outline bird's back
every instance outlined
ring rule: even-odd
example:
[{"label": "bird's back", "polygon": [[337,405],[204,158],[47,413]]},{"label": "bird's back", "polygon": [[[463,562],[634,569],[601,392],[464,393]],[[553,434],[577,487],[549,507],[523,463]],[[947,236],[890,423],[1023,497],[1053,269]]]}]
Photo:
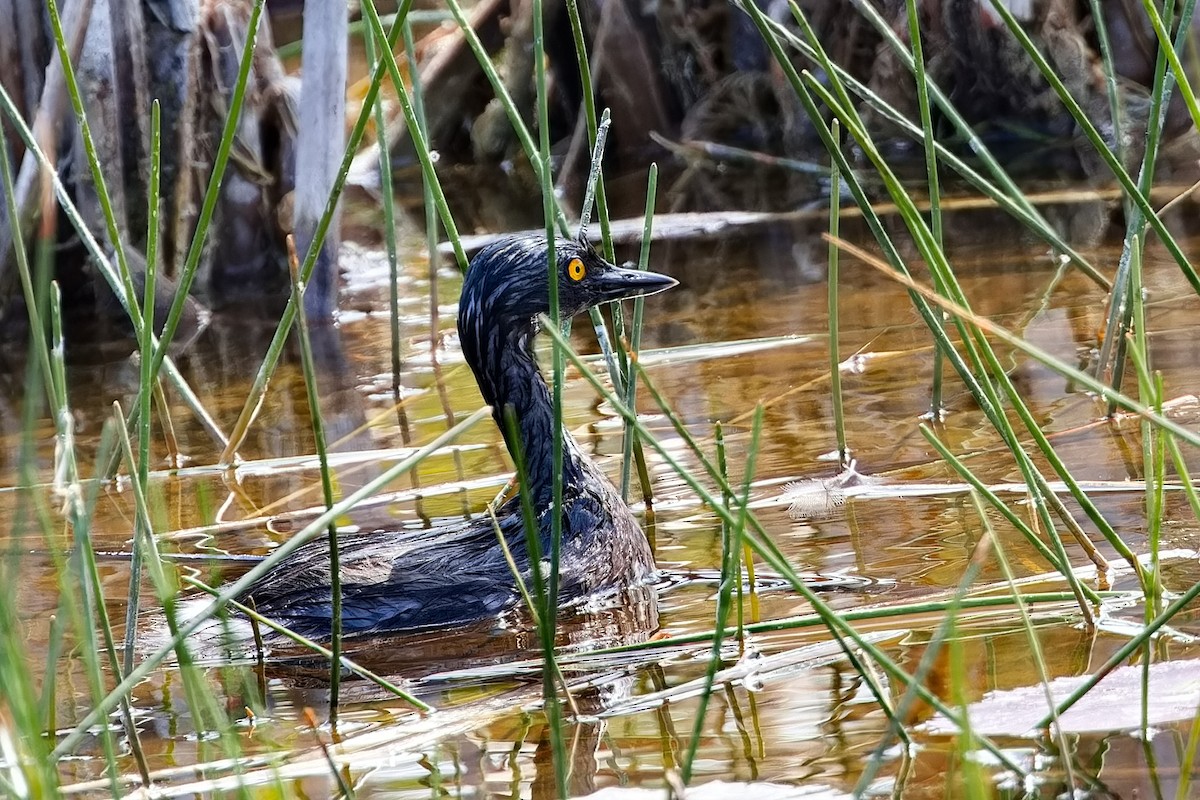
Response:
[{"label": "bird's back", "polygon": [[[495,617],[518,609],[521,596],[489,515],[471,521],[419,531],[355,533],[339,536],[343,632],[348,637],[455,624]],[[653,556],[635,518],[606,477],[590,464],[585,485],[566,487],[560,561],[560,609],[601,592],[646,582],[653,577]],[[259,612],[301,634],[317,638],[329,636],[332,607],[328,537],[322,537],[298,549],[291,557],[262,578],[248,594]],[[525,531],[518,498],[498,509],[497,520],[522,580],[533,591],[530,555],[525,544]],[[537,519],[543,560],[548,563],[551,543],[551,520],[548,512]]]}]

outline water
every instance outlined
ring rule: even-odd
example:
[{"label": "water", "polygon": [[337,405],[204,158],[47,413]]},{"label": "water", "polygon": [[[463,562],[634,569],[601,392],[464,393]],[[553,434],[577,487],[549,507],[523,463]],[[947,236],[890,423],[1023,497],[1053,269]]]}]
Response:
[{"label": "water", "polygon": [[[810,490],[837,475],[828,377],[825,253],[819,220],[794,219],[700,241],[668,240],[655,245],[651,265],[680,279],[679,288],[648,300],[643,362],[656,386],[710,455],[715,421],[724,426],[733,478],[740,481],[754,408],[764,407],[764,438],[751,494],[762,524],[796,569],[811,574],[825,601],[841,611],[939,596],[958,584],[983,534],[980,520],[962,491],[904,494],[904,486],[958,482],[917,430],[929,405],[931,344],[904,291],[866,265],[843,259],[841,357],[849,444],[871,492],[848,492],[793,518],[784,486],[801,480]],[[1020,794],[1021,783],[984,752],[963,753],[924,702],[908,708],[912,748],[888,747],[877,765],[870,761],[890,725],[868,685],[821,625],[751,636],[749,656],[725,649],[726,678],[707,703],[693,781],[771,782],[848,793],[871,768],[870,793],[914,798],[958,796],[963,770],[972,763],[1007,794]],[[470,630],[351,646],[360,657],[440,710],[426,718],[362,680],[346,684],[336,754],[362,797],[551,796],[554,782],[531,635]],[[351,245],[343,264],[350,270],[340,326],[314,332],[322,382],[322,409],[338,461],[336,490],[347,494],[475,410],[480,400],[453,333],[458,274],[449,265],[438,272],[440,328],[430,332],[429,277],[418,242],[407,239],[402,279],[403,407],[395,408],[390,369],[386,258],[369,247]],[[293,359],[279,370],[236,469],[214,468],[220,450],[176,399],[169,414],[184,462],[171,469],[157,422],[151,502],[164,550],[192,555],[264,553],[301,525],[321,499],[302,379]],[[567,727],[573,794],[615,786],[660,787],[687,753],[699,698],[685,687],[703,677],[709,645],[665,642],[662,651],[565,663],[581,716]],[[951,216],[952,256],[975,310],[1070,363],[1086,362],[1103,323],[1104,292],[984,211]],[[656,620],[633,609],[603,610],[563,632],[568,651],[712,630],[721,544],[718,521],[662,459],[647,451],[654,489],[656,555],[666,580]],[[289,791],[319,797],[334,791],[328,765],[301,709],[326,716],[327,676],[320,663],[279,658],[258,675],[253,664],[203,665],[235,720],[251,784],[281,779]],[[1180,666],[1168,682],[1180,691],[1152,705],[1153,738],[1105,730],[1102,710],[1067,741],[1076,782],[1098,796],[1174,796],[1200,684],[1195,612],[1177,619],[1177,635],[1158,641],[1155,655]],[[1005,366],[1078,479],[1114,483],[1096,502],[1135,551],[1145,551],[1144,497],[1134,483],[1142,478],[1138,423],[1097,424],[1103,410],[1092,397],[1019,354],[1007,353]],[[351,516],[351,524],[400,526],[478,513],[509,476],[502,442],[487,421],[388,489],[395,495]],[[168,666],[134,690],[134,710],[152,771],[168,794],[214,794],[234,780],[221,742],[197,736],[176,668]],[[953,655],[943,649],[924,682],[953,705],[1039,682],[1024,630],[1011,604],[961,616]],[[273,326],[243,313],[221,316],[178,359],[183,372],[224,428],[235,420]],[[1173,263],[1153,246],[1146,266],[1154,359],[1173,398],[1200,394],[1197,300]],[[1090,674],[1126,641],[1141,608],[1118,609],[1093,632],[1068,602],[1037,608],[1036,627],[1051,679]],[[133,360],[75,364],[69,375],[84,472],[93,474],[99,430],[116,399],[128,410],[138,383]],[[22,551],[17,594],[30,664],[46,664],[59,589],[45,541],[25,525],[8,542]],[[987,422],[951,374],[947,376],[948,419],[937,433],[989,483],[1017,482],[1020,476]],[[614,477],[620,470],[621,428],[613,412],[576,373],[568,372],[565,423]],[[1066,790],[1064,762],[1056,741],[1000,727],[993,739],[1030,777],[1028,786],[1047,797]],[[858,625],[899,666],[913,672],[943,618],[917,613]],[[101,552],[128,552],[134,512],[132,491],[109,484],[98,495],[91,538]],[[68,731],[90,706],[79,658],[59,659],[54,696],[59,730]],[[746,621],[782,619],[810,611],[800,596],[762,575],[761,591],[746,609]],[[3,485],[19,481],[21,386],[10,385],[4,401]],[[87,793],[105,793],[99,740],[89,737],[60,772]],[[1171,492],[1162,547],[1196,550],[1200,533],[1182,492]],[[1052,571],[1018,533],[993,514],[997,534],[1019,577]],[[110,616],[123,618],[129,564],[116,557],[99,565]],[[699,466],[644,393],[640,405],[652,430],[690,470]],[[1167,570],[1166,588],[1180,593],[1200,579],[1193,556]],[[244,565],[218,561],[187,564],[209,583],[240,574]],[[52,425],[38,424],[39,481],[51,481]],[[1084,254],[1109,271],[1119,251],[1100,240]],[[0,511],[8,520],[27,518],[16,492],[3,491]],[[242,710],[262,682],[268,699],[252,719]],[[1198,412],[1195,400],[1181,402],[1174,418],[1192,427]],[[975,585],[1004,580],[995,559],[988,559]],[[594,352],[585,319],[575,327],[575,346]],[[1050,209],[1069,223],[1095,211],[1068,207]],[[882,690],[896,703],[903,688],[879,673]],[[1122,707],[1139,702],[1132,688],[1109,698]],[[1049,576],[1032,589],[1062,592],[1066,584]],[[118,765],[133,780],[134,760],[122,750]],[[1029,517],[1021,496],[1009,496],[1016,513]],[[46,484],[39,493],[53,511],[56,496]],[[1071,544],[1072,563],[1088,563],[1079,546]],[[1088,527],[1101,553],[1120,560]],[[983,708],[980,726],[1003,715]]]}]

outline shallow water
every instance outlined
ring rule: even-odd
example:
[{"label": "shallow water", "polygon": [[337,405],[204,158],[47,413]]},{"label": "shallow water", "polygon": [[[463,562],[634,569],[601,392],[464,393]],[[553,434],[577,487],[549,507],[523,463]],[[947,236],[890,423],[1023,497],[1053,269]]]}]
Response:
[{"label": "shallow water", "polygon": [[[823,222],[792,219],[712,240],[659,242],[652,251],[651,265],[680,279],[679,288],[648,300],[642,362],[655,385],[710,455],[716,422],[722,422],[733,477],[740,480],[754,408],[764,407],[764,437],[751,492],[760,521],[784,554],[838,610],[924,599],[957,586],[983,533],[968,495],[952,489],[904,495],[905,486],[957,483],[917,430],[930,401],[931,342],[904,291],[866,265],[842,258],[841,351],[848,441],[871,492],[821,493],[838,471],[827,455],[835,448],[830,401]],[[851,792],[869,767],[869,793],[916,798],[958,796],[964,763],[977,765],[1006,794],[1021,795],[1020,781],[980,750],[964,754],[923,703],[908,709],[912,748],[887,747],[878,765],[870,761],[890,726],[870,688],[821,626],[750,636],[751,658],[726,649],[728,675],[707,704],[693,780],[771,782]],[[552,796],[551,746],[536,708],[541,692],[531,636],[480,630],[366,643],[354,653],[440,710],[426,718],[360,680],[344,688],[338,754],[361,796]],[[478,408],[480,401],[452,331],[459,277],[450,265],[437,270],[440,325],[430,332],[429,275],[418,239],[404,238],[401,291],[402,406],[397,410],[392,388],[386,257],[369,246],[349,245],[342,263],[349,273],[338,327],[315,331],[326,430],[337,446],[336,491],[347,494]],[[262,554],[304,523],[280,515],[321,505],[302,378],[293,358],[280,369],[235,470],[212,469],[220,450],[177,400],[170,414],[185,464],[170,470],[157,434],[151,501],[164,550],[189,555]],[[680,687],[704,675],[709,645],[667,643],[659,653],[607,657],[564,666],[581,714],[568,728],[573,794],[608,786],[659,786],[687,753],[699,698]],[[1072,364],[1087,360],[1103,322],[1105,293],[989,213],[965,211],[954,217],[952,256],[975,310]],[[994,739],[1031,777],[1025,787],[1049,797],[1064,791],[1064,762],[1095,795],[1174,797],[1200,685],[1199,625],[1193,612],[1156,645],[1156,657],[1182,664],[1187,710],[1164,711],[1149,740],[1099,727],[1069,736],[1065,758],[1055,740],[1002,730]],[[654,492],[656,554],[665,582],[656,620],[629,608],[600,612],[563,632],[568,652],[713,629],[721,544],[718,521],[664,461],[647,450]],[[323,720],[328,699],[324,667],[281,657],[266,666],[266,704],[246,718],[258,681],[253,664],[204,666],[235,719],[250,783],[282,779],[289,792],[322,797],[335,788],[300,710],[312,706]],[[1025,357],[1008,354],[1009,372],[1078,479],[1113,482],[1095,501],[1135,551],[1145,552],[1144,501],[1138,424],[1098,424],[1104,410],[1093,398]],[[390,487],[390,500],[351,515],[351,525],[411,525],[479,512],[509,476],[498,434],[487,420]],[[233,780],[222,743],[197,734],[176,669],[165,667],[134,691],[134,711],[151,768],[171,793],[216,793]],[[960,617],[953,658],[943,650],[925,681],[942,698],[972,702],[989,692],[1037,685],[1038,677],[1016,609],[1005,605]],[[239,312],[220,316],[177,360],[221,426],[232,426],[273,327]],[[1154,361],[1173,397],[1200,395],[1199,301],[1161,249],[1151,248],[1146,270]],[[1037,630],[1051,678],[1087,675],[1126,642],[1141,607],[1115,609],[1099,630],[1086,630],[1070,601],[1037,609]],[[9,541],[21,551],[18,594],[30,661],[39,674],[47,657],[59,588],[40,532],[19,524]],[[100,429],[115,399],[128,409],[138,382],[134,360],[73,366],[69,375],[84,474],[93,474]],[[938,434],[989,483],[1020,480],[998,438],[952,375],[947,376],[948,417]],[[565,390],[566,425],[614,477],[620,471],[621,427],[612,411],[573,370]],[[859,626],[901,667],[914,671],[942,616],[918,613]],[[135,505],[127,485],[107,485],[99,492],[90,536],[100,552],[128,552]],[[57,726],[65,733],[90,707],[80,659],[63,659],[56,678]],[[806,614],[807,602],[760,572],[760,593],[746,608],[746,622]],[[97,738],[88,738],[62,769],[64,781],[103,794],[104,762]],[[1200,549],[1200,531],[1181,492],[1171,492],[1162,548]],[[19,482],[21,391],[14,387],[4,400],[3,485]],[[1019,577],[1042,575],[1051,569],[1003,520],[992,515],[999,539]],[[129,564],[115,557],[100,564],[109,615],[123,618]],[[644,391],[640,403],[648,425],[691,470],[699,467]],[[1195,557],[1171,565],[1165,586],[1181,592],[1200,579]],[[52,425],[38,424],[39,481],[51,481]],[[784,486],[798,480],[809,493],[806,519],[792,518]],[[209,583],[243,571],[238,563],[189,563]],[[1109,272],[1120,250],[1101,241],[1083,252]],[[3,491],[0,513],[19,522],[28,514],[15,491]],[[1004,581],[996,560],[988,559],[975,586]],[[596,351],[584,319],[575,325],[575,347]],[[1200,405],[1182,402],[1174,418],[1193,427]],[[118,763],[131,780],[137,775],[131,755],[121,752]],[[1095,209],[1050,209],[1068,222]],[[1065,583],[1048,576],[1035,588],[1062,593]],[[1073,563],[1088,564],[1078,545],[1067,545]],[[903,688],[879,676],[894,702]],[[1108,560],[1121,561],[1087,525]],[[1009,496],[1015,510],[1028,516],[1021,495]],[[1128,573],[1112,578],[1117,589],[1131,586]]]}]

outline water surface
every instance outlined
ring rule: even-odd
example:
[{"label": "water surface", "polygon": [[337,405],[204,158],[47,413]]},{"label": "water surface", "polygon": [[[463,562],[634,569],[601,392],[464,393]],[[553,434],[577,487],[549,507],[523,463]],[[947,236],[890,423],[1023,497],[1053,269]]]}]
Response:
[{"label": "water surface", "polygon": [[[680,279],[679,288],[648,300],[643,362],[653,383],[711,456],[716,422],[723,424],[732,476],[740,482],[755,406],[764,407],[764,437],[751,492],[761,522],[788,558],[840,610],[926,598],[957,586],[984,530],[968,496],[955,491],[900,497],[903,486],[957,482],[917,430],[929,407],[932,342],[904,291],[872,268],[844,256],[841,277],[841,354],[848,438],[859,471],[897,492],[813,502],[806,519],[789,514],[784,485],[800,480],[810,489],[837,475],[830,392],[823,222],[798,218],[711,239],[656,243],[651,265]],[[345,688],[340,737],[359,796],[551,797],[550,746],[540,714],[533,636],[480,630],[367,643],[358,652],[441,710],[427,719],[361,681]],[[480,406],[453,331],[459,275],[449,263],[436,270],[437,321],[431,328],[430,275],[419,238],[406,231],[402,241],[400,406],[392,387],[386,256],[370,244],[348,245],[342,266],[349,271],[338,326],[313,332],[322,381],[321,407],[337,461],[336,490],[346,495]],[[763,665],[718,686],[707,706],[693,780],[764,781],[852,791],[890,725],[869,687],[821,625],[749,638]],[[183,462],[172,470],[157,432],[151,498],[164,551],[186,554],[264,554],[304,523],[285,514],[321,505],[306,397],[293,348],[272,385],[235,470],[216,469],[219,449],[176,400],[170,414]],[[613,786],[661,786],[688,749],[698,703],[695,693],[644,700],[703,676],[709,646],[698,644],[568,667],[582,716],[568,726],[572,793]],[[1104,323],[1106,293],[990,212],[964,211],[952,217],[952,258],[976,311],[1070,363],[1087,364]],[[567,650],[712,630],[721,546],[719,522],[663,460],[647,450],[654,494],[656,556],[666,583],[656,620],[614,610],[564,632]],[[1098,795],[1173,797],[1186,747],[1191,709],[1156,727],[1152,739],[1100,729],[1069,736],[1069,754],[1048,738],[1001,735],[995,739],[1048,797],[1064,791],[1064,762]],[[1122,484],[1142,479],[1140,430],[1134,419],[1108,425],[1095,398],[1017,353],[1006,353],[1006,368],[1077,479]],[[479,514],[511,470],[497,431],[488,421],[390,487],[389,499],[350,516],[348,524],[422,526],[443,518]],[[252,781],[282,776],[296,793],[323,797],[334,786],[300,710],[309,705],[323,718],[327,694],[323,667],[279,661],[268,668],[266,703],[238,731]],[[135,691],[134,710],[150,764],[171,791],[213,793],[231,774],[227,764],[194,769],[225,754],[220,743],[197,736],[176,670],[165,667]],[[963,616],[957,631],[961,670],[942,652],[926,682],[941,697],[967,700],[1038,683],[1026,636],[1013,607]],[[1200,415],[1200,303],[1167,255],[1152,245],[1146,264],[1153,359],[1185,425]],[[227,429],[236,417],[274,326],[243,312],[223,314],[176,358],[214,417]],[[957,738],[937,731],[933,709],[920,703],[908,711],[914,748],[888,748],[869,787],[872,793],[913,798],[958,796],[963,759]],[[1141,609],[1127,608],[1099,630],[1086,629],[1067,602],[1040,611],[1036,627],[1051,678],[1087,675],[1129,639],[1119,620],[1139,621]],[[75,364],[69,375],[84,473],[93,474],[99,431],[115,399],[128,409],[138,386],[135,361]],[[59,587],[40,532],[18,524],[7,543],[22,550],[19,596],[31,664],[45,664]],[[961,385],[948,373],[943,439],[991,484],[1019,481],[1014,462]],[[621,424],[578,373],[568,371],[565,420],[575,437],[615,478],[620,472]],[[862,625],[890,657],[913,672],[941,618],[928,614]],[[132,491],[110,483],[100,490],[90,538],[99,551],[128,553],[134,513]],[[1135,486],[1096,495],[1096,502],[1135,551],[1146,551],[1144,496]],[[746,622],[807,614],[807,603],[760,568],[761,592],[746,608]],[[55,698],[59,728],[65,731],[89,709],[86,684],[78,660],[60,661]],[[3,485],[19,484],[21,388],[10,384],[4,398]],[[1169,493],[1163,548],[1198,549],[1200,532],[1181,492]],[[259,681],[251,665],[227,667],[206,666],[236,719]],[[1047,574],[1051,567],[995,514],[996,531],[1018,576]],[[1196,665],[1194,612],[1156,645],[1156,658]],[[129,564],[117,557],[100,562],[109,614],[123,618]],[[98,780],[105,766],[94,738],[62,769],[66,783]],[[699,466],[644,392],[639,403],[648,425],[691,470]],[[49,483],[54,429],[48,419],[38,424],[38,480]],[[1181,592],[1200,578],[1194,557],[1166,572],[1167,589]],[[1120,250],[1095,237],[1083,254],[1110,273]],[[985,773],[1006,794],[1021,794],[1010,774],[976,751]],[[244,565],[189,564],[210,583],[240,574]],[[19,523],[28,513],[17,492],[3,491],[0,512]],[[1104,212],[1066,206],[1048,210],[1065,224]],[[597,350],[584,319],[572,339],[584,353]],[[993,558],[984,564],[977,586],[1004,580]],[[1115,563],[1121,559],[1085,524],[1099,550]],[[1064,592],[1066,584],[1049,577],[1036,588]],[[1029,516],[1020,494],[1009,496],[1018,514]],[[1082,549],[1070,544],[1072,562],[1087,565]],[[132,757],[124,751],[118,763],[134,777]],[[903,689],[884,680],[883,689],[896,701]],[[732,646],[725,666],[740,663]]]}]

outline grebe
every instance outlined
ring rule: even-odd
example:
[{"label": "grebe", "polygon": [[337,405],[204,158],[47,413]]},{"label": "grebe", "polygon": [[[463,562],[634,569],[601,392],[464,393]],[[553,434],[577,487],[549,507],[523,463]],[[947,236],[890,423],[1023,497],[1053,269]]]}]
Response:
[{"label": "grebe", "polygon": [[[542,235],[501,239],[480,251],[470,263],[460,298],[458,324],[462,352],[515,460],[518,446],[524,460],[542,553],[548,558],[551,541],[555,417],[548,387],[537,365],[533,345],[540,315],[549,313],[547,241]],[[521,597],[489,516],[419,531],[357,533],[339,536],[343,635],[352,637],[483,620],[517,608]],[[654,574],[654,560],[645,536],[617,489],[564,429],[562,437],[562,517],[558,606],[562,607],[604,591],[613,591],[647,582]],[[330,636],[332,608],[327,537],[306,544],[276,566],[244,594],[259,612],[305,636],[320,638]],[[604,260],[586,241],[560,238],[555,243],[561,318],[566,319],[600,303],[656,293],[678,283],[666,275],[619,267]],[[523,581],[532,590],[531,569],[519,496],[497,508],[498,523]],[[506,406],[515,414],[517,435],[514,441],[505,422]]]}]

